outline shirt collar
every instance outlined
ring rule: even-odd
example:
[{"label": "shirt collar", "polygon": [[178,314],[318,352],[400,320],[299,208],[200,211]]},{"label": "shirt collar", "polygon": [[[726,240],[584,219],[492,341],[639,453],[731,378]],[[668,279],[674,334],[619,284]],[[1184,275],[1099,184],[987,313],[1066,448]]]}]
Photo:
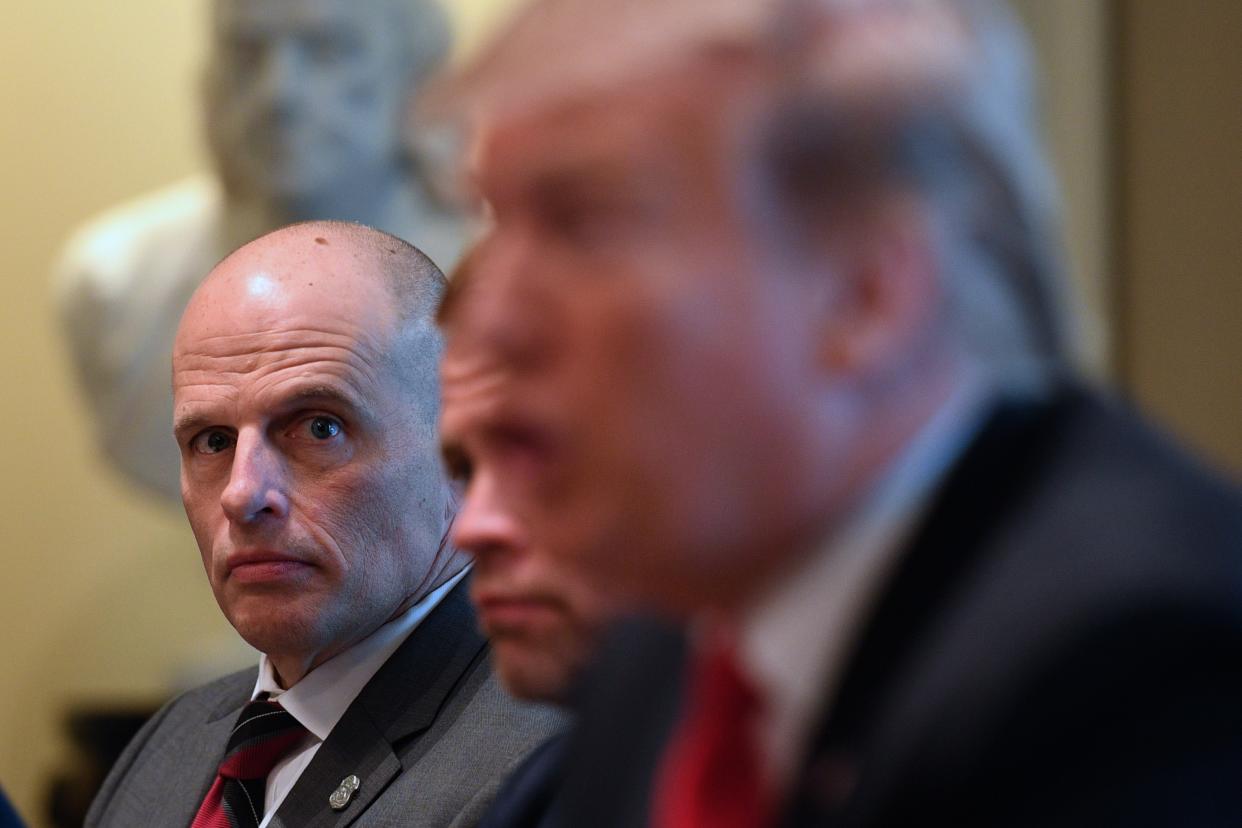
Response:
[{"label": "shirt collar", "polygon": [[251,696],[252,700],[265,692],[272,701],[277,701],[319,740],[325,740],[352,702],[380,668],[418,626],[470,570],[468,566],[459,573],[424,597],[399,616],[386,623],[369,636],[315,668],[289,689],[280,688],[273,665],[266,654],[261,654],[257,681]]},{"label": "shirt collar", "polygon": [[741,618],[738,646],[742,667],[762,692],[768,713],[761,733],[774,777],[788,779],[810,726],[820,713],[825,697],[835,692],[847,655],[872,603],[885,580],[895,566],[905,541],[926,509],[933,491],[981,425],[988,396],[980,382],[970,381],[956,389],[891,466],[861,505],[834,526],[802,563],[772,586]]}]

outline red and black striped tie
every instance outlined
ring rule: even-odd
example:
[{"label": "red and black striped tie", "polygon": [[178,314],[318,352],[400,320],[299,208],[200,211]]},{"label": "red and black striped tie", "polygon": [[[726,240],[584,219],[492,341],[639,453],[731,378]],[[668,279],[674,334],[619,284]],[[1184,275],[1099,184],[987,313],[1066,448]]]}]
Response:
[{"label": "red and black striped tie", "polygon": [[191,824],[191,828],[257,828],[263,817],[266,779],[273,768],[307,733],[306,729],[276,702],[257,700],[246,705],[229,737],[224,758],[220,763],[217,776]]}]

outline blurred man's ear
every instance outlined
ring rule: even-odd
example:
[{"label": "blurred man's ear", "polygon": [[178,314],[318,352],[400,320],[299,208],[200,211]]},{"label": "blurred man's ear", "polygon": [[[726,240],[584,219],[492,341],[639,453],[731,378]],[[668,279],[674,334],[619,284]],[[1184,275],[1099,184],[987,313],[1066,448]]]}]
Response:
[{"label": "blurred man's ear", "polygon": [[900,194],[885,194],[870,201],[849,216],[833,216],[830,226],[815,234],[814,245],[832,248],[816,251],[826,261],[834,262],[826,278],[832,281],[824,300],[820,354],[822,366],[832,374],[860,379],[895,371],[933,345],[942,325],[941,284],[933,237],[924,206],[917,199]]}]

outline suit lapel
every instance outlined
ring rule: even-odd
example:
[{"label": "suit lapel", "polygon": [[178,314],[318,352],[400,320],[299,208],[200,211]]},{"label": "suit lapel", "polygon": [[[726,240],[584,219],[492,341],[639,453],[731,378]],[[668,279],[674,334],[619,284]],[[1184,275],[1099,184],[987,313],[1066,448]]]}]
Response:
[{"label": "suit lapel", "polygon": [[[467,577],[425,618],[361,691],[305,769],[269,824],[273,827],[301,828],[305,826],[343,828],[354,822],[403,769],[416,761],[420,753],[416,738],[430,727],[447,698],[470,667],[484,654],[486,641],[478,631],[467,596]],[[345,807],[338,811],[329,807],[329,797],[346,777],[354,775],[362,782]]]},{"label": "suit lapel", "polygon": [[184,796],[169,797],[163,790],[163,804],[154,821],[159,824],[189,825],[214,781],[233,726],[248,698],[255,679],[254,669],[237,678],[236,688],[230,687],[208,711],[205,719],[199,719],[196,728],[178,737],[175,760],[170,765],[180,769],[175,788]]},{"label": "suit lapel", "polygon": [[837,824],[857,787],[866,780],[866,736],[881,715],[895,681],[920,645],[920,631],[929,629],[935,616],[952,603],[955,591],[966,579],[966,573],[979,562],[993,532],[1022,501],[1022,496],[1067,411],[1073,407],[1067,399],[1055,403],[1005,402],[996,407],[979,435],[946,480],[904,555],[894,578],[878,602],[853,651],[841,687],[815,740],[783,822],[788,825]]}]

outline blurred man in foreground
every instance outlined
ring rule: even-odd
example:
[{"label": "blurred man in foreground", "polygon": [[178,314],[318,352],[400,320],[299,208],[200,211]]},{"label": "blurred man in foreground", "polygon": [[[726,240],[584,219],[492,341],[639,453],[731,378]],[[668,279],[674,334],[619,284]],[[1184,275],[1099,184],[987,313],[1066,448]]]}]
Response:
[{"label": "blurred man in foreground", "polygon": [[128,746],[91,809],[88,825],[300,826],[348,821],[358,825],[473,825],[508,771],[553,730],[553,714],[513,704],[494,680],[466,593],[466,559],[447,542],[454,504],[436,454],[438,335],[431,320],[445,281],[430,259],[397,238],[358,225],[318,222],[286,227],[239,249],[214,269],[191,299],[178,331],[174,355],[175,434],[182,451],[182,495],[216,601],[239,634],[262,654],[259,666],[182,695],[163,709]]},{"label": "blurred man in foreground", "polygon": [[[500,482],[545,554],[694,626],[684,689],[674,672],[649,668],[676,648],[639,634],[604,668],[566,792],[566,824],[742,825],[1227,825],[1242,819],[1242,710],[1242,511],[1237,492],[1181,456],[1120,408],[1066,379],[1067,326],[1051,245],[1056,217],[1034,130],[1022,38],[1000,6],[967,0],[770,1],[544,0],[439,94],[478,126],[472,171],[493,225],[471,257],[493,298],[469,323],[512,389],[497,426],[515,458]],[[671,696],[685,705],[671,735],[655,714]]]},{"label": "blurred man in foreground", "polygon": [[[473,555],[474,563],[470,589],[484,633],[488,635],[494,668],[509,692],[519,698],[571,707],[582,676],[598,644],[605,621],[616,613],[606,592],[593,589],[567,569],[539,552],[507,490],[526,453],[520,436],[506,430],[506,411],[513,403],[504,366],[496,364],[489,349],[473,337],[472,314],[485,309],[493,294],[475,282],[468,259],[454,276],[436,317],[446,342],[441,368],[442,386],[441,443],[446,469],[463,491],[469,508],[457,512],[450,538],[454,546]],[[536,750],[509,779],[481,824],[485,828],[512,828],[554,825],[553,798],[563,774],[566,739],[558,735]]]}]

